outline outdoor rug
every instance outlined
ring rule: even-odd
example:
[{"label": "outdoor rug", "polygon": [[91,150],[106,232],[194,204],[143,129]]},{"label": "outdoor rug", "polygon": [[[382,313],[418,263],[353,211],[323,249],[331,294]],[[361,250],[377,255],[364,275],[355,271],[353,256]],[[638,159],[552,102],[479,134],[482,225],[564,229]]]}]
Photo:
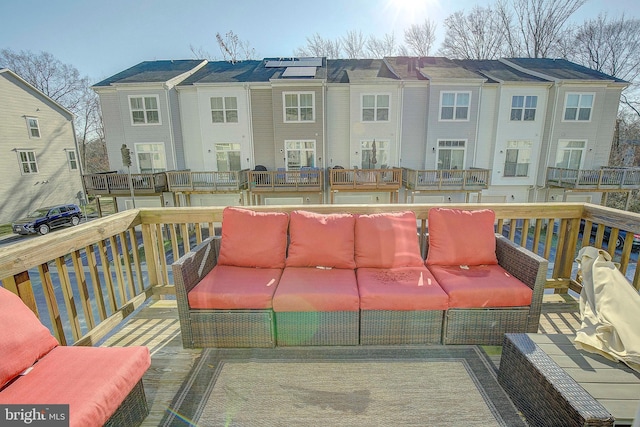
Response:
[{"label": "outdoor rug", "polygon": [[407,347],[339,347],[255,349],[205,349],[176,396],[160,425],[167,426],[368,426],[525,426],[523,421],[497,382],[495,369],[481,348],[473,346],[411,346]]}]

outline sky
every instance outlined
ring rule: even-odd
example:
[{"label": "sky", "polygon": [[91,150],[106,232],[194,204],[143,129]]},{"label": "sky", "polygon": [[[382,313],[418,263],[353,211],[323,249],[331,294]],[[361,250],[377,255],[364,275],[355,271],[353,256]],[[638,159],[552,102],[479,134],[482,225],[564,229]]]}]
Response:
[{"label": "sky", "polygon": [[[294,0],[280,0],[273,2],[262,0],[35,0],[24,3],[18,0],[0,0],[0,49],[10,49],[14,51],[49,52],[63,63],[72,65],[95,83],[143,61],[167,59],[195,59],[190,46],[209,52],[218,59],[222,58],[214,34],[232,31],[256,50],[256,58],[293,56],[296,49],[306,44],[306,38],[318,33],[324,38],[333,39],[343,36],[350,30],[360,31],[366,36],[373,35],[380,37],[387,33],[394,33],[397,41],[401,42],[406,28],[430,18],[438,25],[436,48],[444,39],[443,22],[446,17],[459,10],[470,10],[475,4],[486,5],[487,1],[467,0],[325,0],[317,2]],[[573,17],[578,22],[597,17],[598,13],[605,12],[612,17],[618,17],[623,13],[628,17],[640,17],[640,8],[636,0],[589,0]]]}]

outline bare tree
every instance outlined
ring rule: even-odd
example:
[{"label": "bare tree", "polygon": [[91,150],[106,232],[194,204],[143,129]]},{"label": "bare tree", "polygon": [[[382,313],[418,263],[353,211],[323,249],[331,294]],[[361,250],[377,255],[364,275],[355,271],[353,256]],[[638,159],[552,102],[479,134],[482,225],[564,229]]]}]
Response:
[{"label": "bare tree", "polygon": [[588,0],[513,0],[510,5],[504,0],[500,0],[495,7],[503,29],[509,56],[524,56],[532,58],[537,58],[555,56],[559,41],[565,37],[567,20]]},{"label": "bare tree", "polygon": [[382,58],[386,56],[393,56],[398,54],[398,47],[393,33],[387,33],[379,39],[374,36],[370,36],[366,42],[366,46],[367,54],[375,58]]},{"label": "bare tree", "polygon": [[404,33],[404,40],[413,55],[420,56],[428,56],[435,41],[435,33],[437,26],[433,21],[425,20],[423,24],[420,25],[416,24],[411,25]]},{"label": "bare tree", "polygon": [[243,60],[247,60],[255,58],[256,54],[255,49],[251,47],[248,41],[243,41],[232,31],[228,31],[224,36],[219,33],[216,33],[216,40],[225,61],[235,62]]},{"label": "bare tree", "polygon": [[504,42],[504,36],[500,28],[500,18],[490,6],[486,7],[475,6],[467,15],[462,11],[456,12],[445,19],[444,24],[446,29],[445,38],[439,52],[444,56],[461,59],[495,59],[501,56]]},{"label": "bare tree", "polygon": [[196,46],[189,44],[189,48],[195,60],[196,59],[208,59],[213,60],[216,58],[208,52],[208,51],[201,47],[194,47]]},{"label": "bare tree", "polygon": [[341,40],[342,47],[348,59],[354,59],[363,58],[365,55],[365,48],[366,40],[361,31],[352,30],[347,32],[347,33]]},{"label": "bare tree", "polygon": [[317,32],[310,37],[306,37],[307,45],[296,49],[294,53],[297,56],[303,56],[326,57],[332,59],[336,59],[341,57],[342,43],[340,39],[332,40],[323,38]]}]

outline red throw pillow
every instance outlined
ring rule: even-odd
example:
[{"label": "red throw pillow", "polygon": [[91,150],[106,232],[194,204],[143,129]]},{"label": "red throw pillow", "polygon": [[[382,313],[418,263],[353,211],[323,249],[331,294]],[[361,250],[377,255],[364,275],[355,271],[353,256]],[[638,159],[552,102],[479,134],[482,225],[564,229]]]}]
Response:
[{"label": "red throw pillow", "polygon": [[274,268],[284,268],[286,255],[287,233],[289,218],[286,213],[276,212],[258,212],[246,209],[228,207],[223,210],[222,237],[218,264],[245,267]]},{"label": "red throw pillow", "polygon": [[8,290],[0,287],[0,388],[7,382],[18,375],[58,345],[57,341],[35,315],[23,302],[19,297]]},{"label": "red throw pillow", "polygon": [[326,215],[303,211],[293,211],[290,216],[290,224],[289,229],[290,241],[286,263],[286,267],[326,267],[350,269],[355,269],[354,252],[354,237],[355,217],[351,214],[332,214]]},{"label": "red throw pillow", "polygon": [[496,249],[496,241],[494,225],[495,221],[495,213],[489,209],[471,211],[465,210],[441,208],[434,208],[429,210],[428,218],[429,246],[426,263],[428,265],[482,265],[497,264]]},{"label": "red throw pillow", "polygon": [[405,212],[373,214],[369,215],[360,215],[356,218],[355,237],[355,259],[357,267],[384,268],[407,267],[416,267],[424,265],[420,251],[417,233],[417,220],[414,212],[409,211]]}]

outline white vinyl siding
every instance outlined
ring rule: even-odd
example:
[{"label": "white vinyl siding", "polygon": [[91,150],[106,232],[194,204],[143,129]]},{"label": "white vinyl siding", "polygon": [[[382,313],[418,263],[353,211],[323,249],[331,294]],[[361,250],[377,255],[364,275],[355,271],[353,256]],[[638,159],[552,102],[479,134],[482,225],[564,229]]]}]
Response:
[{"label": "white vinyl siding", "polygon": [[160,118],[159,101],[159,96],[129,96],[129,105],[132,125],[161,124]]}]

